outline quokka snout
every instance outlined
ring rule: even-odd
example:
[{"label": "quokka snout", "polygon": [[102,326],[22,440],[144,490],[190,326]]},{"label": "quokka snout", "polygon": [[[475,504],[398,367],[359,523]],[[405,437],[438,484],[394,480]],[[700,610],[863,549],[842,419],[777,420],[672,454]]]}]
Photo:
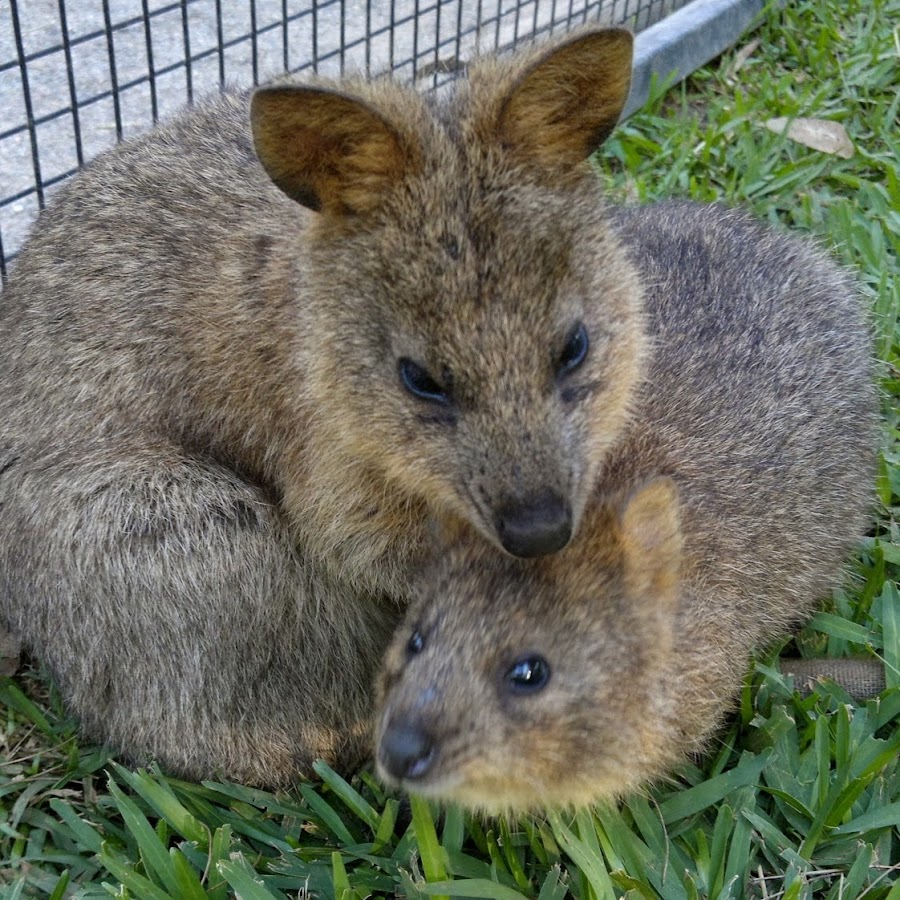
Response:
[{"label": "quokka snout", "polygon": [[279,82],[250,94],[226,93],[99,157],[62,188],[41,216],[1,296],[0,618],[46,663],[87,732],[139,760],[154,756],[173,771],[201,778],[214,773],[257,783],[284,783],[320,756],[346,767],[370,750],[371,682],[378,659],[409,594],[409,573],[430,551],[430,519],[461,519],[509,555],[550,554],[572,539],[607,451],[626,422],[646,356],[641,290],[636,270],[609,224],[587,158],[614,126],[628,92],[632,38],[621,30],[592,31],[509,59],[481,61],[445,95],[423,96],[387,81]]}]

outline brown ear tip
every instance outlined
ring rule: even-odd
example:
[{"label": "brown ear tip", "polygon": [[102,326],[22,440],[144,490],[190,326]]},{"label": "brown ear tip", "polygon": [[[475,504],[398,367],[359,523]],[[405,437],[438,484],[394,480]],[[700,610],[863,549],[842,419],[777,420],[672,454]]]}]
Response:
[{"label": "brown ear tip", "polygon": [[251,121],[257,118],[261,110],[262,106],[266,103],[268,98],[265,94],[266,88],[257,88],[251,96],[250,105],[250,111]]},{"label": "brown ear tip", "polygon": [[598,45],[607,56],[614,54],[621,54],[627,56],[630,62],[633,53],[634,35],[630,30],[623,28],[608,28],[596,33]]},{"label": "brown ear tip", "polygon": [[339,94],[339,92],[326,88],[294,83],[274,83],[257,86],[254,90],[251,97],[251,115],[258,114],[279,101],[289,100],[301,97],[308,97]]},{"label": "brown ear tip", "polygon": [[251,96],[250,109],[250,116],[251,124],[254,128],[258,126],[262,118],[271,112],[273,107],[278,101],[291,91],[291,86],[281,85],[265,85],[256,88]]},{"label": "brown ear tip", "polygon": [[677,513],[680,497],[678,488],[673,479],[667,476],[655,476],[634,487],[631,491],[626,501],[626,510],[634,505],[638,508],[662,508],[669,509]]},{"label": "brown ear tip", "polygon": [[603,36],[607,39],[621,41],[633,42],[634,35],[632,30],[623,26],[598,26],[590,33],[595,36]]},{"label": "brown ear tip", "polygon": [[297,87],[292,85],[268,84],[256,87],[253,92],[251,100],[251,106],[255,105],[259,103],[268,102],[277,97],[293,92]]},{"label": "brown ear tip", "polygon": [[660,494],[677,501],[679,497],[679,491],[676,483],[671,477],[662,475],[653,479],[652,482],[660,492]]},{"label": "brown ear tip", "polygon": [[673,478],[667,475],[657,474],[659,475],[652,475],[644,480],[637,489],[642,490],[646,488],[651,488],[661,493],[669,493],[677,495],[677,487]]},{"label": "brown ear tip", "polygon": [[[577,67],[583,77],[594,80],[600,77],[600,83],[611,85],[624,83],[624,79],[630,79],[633,60],[633,33],[627,29],[599,27],[587,31],[573,34],[561,46],[562,59]],[[572,77],[578,75],[574,71]]]},{"label": "brown ear tip", "polygon": [[570,39],[574,43],[584,42],[611,45],[632,45],[634,41],[634,34],[630,29],[618,26],[609,27],[603,26],[595,26],[575,32]]}]

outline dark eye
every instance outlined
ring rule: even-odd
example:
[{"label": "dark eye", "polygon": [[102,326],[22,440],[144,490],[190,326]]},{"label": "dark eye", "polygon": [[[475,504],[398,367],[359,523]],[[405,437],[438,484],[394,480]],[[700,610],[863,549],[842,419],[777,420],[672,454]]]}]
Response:
[{"label": "dark eye", "polygon": [[398,373],[403,386],[413,395],[425,401],[446,405],[450,404],[450,397],[447,391],[422,367],[408,358],[401,358],[398,362]]},{"label": "dark eye", "polygon": [[425,643],[425,639],[417,629],[411,636],[407,644],[407,653],[411,656],[417,655],[419,653],[424,649]]},{"label": "dark eye", "polygon": [[559,358],[557,374],[561,376],[567,375],[578,368],[584,361],[588,353],[589,343],[587,331],[583,323],[579,322],[575,326],[569,336]]},{"label": "dark eye", "polygon": [[510,689],[517,693],[534,693],[543,689],[549,681],[550,675],[550,665],[542,656],[534,655],[519,660],[513,664],[504,676],[506,682]]}]

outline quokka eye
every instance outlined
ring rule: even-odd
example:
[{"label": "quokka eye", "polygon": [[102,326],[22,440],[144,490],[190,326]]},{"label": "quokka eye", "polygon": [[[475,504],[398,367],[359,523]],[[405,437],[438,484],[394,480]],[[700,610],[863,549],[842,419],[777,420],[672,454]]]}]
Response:
[{"label": "quokka eye", "polygon": [[412,634],[407,643],[407,653],[411,656],[419,654],[424,648],[425,644],[425,640],[421,632],[417,629]]},{"label": "quokka eye", "polygon": [[549,664],[544,657],[537,655],[530,655],[515,662],[505,673],[504,679],[509,688],[516,693],[535,693],[543,689],[549,681],[551,672]]},{"label": "quokka eye", "polygon": [[571,331],[558,361],[558,368],[557,372],[559,376],[564,376],[574,371],[585,361],[589,348],[589,341],[587,331],[583,323],[579,321]]},{"label": "quokka eye", "polygon": [[406,390],[415,397],[425,401],[442,405],[449,405],[450,399],[448,391],[439,384],[422,366],[407,358],[401,358],[398,362],[398,371],[401,382]]}]

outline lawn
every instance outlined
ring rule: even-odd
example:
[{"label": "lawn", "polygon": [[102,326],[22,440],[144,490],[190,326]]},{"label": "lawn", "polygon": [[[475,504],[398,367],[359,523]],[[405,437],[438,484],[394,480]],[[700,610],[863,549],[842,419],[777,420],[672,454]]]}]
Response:
[{"label": "lawn", "polygon": [[[900,476],[897,397],[900,393],[900,128],[900,0],[846,0],[839,4],[807,0],[767,14],[762,25],[734,49],[678,87],[658,92],[646,109],[619,128],[598,158],[599,173],[616,199],[634,203],[674,196],[746,205],[771,222],[814,235],[857,272],[872,309],[885,409],[882,463],[873,495],[874,525],[840,587],[791,648],[809,657],[860,655],[883,661],[888,689],[876,699],[857,705],[835,685],[824,684],[807,699],[793,693],[777,669],[778,646],[767,651],[746,683],[739,712],[707,756],[616,807],[516,821],[481,820],[388,794],[368,772],[348,783],[323,766],[321,781],[278,796],[223,783],[194,784],[118,766],[104,751],[80,743],[57,698],[38,674],[28,670],[0,681],[0,897],[226,898],[366,897],[597,898],[806,898],[900,900]],[[784,133],[783,117],[823,120],[842,126],[849,142],[839,154],[811,148]]]}]

